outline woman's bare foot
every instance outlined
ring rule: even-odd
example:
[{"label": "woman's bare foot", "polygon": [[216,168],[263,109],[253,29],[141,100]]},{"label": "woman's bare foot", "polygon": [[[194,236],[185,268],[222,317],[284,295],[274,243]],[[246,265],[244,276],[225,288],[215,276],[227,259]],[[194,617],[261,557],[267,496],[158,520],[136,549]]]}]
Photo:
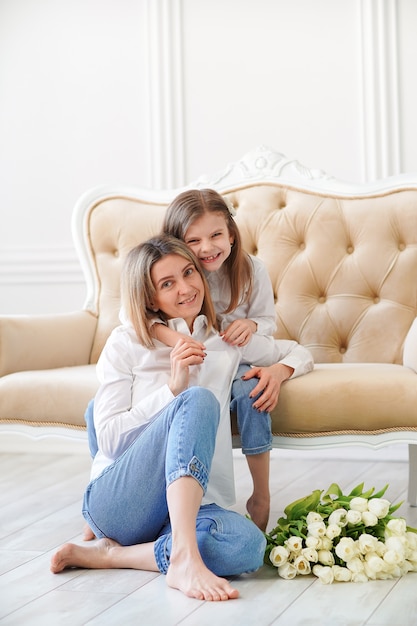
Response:
[{"label": "woman's bare foot", "polygon": [[270,511],[270,501],[269,497],[265,499],[266,498],[260,498],[255,496],[255,494],[251,494],[253,495],[248,499],[247,504],[247,510],[249,514],[251,519],[261,531],[265,532],[268,524]]},{"label": "woman's bare foot", "polygon": [[94,533],[91,529],[87,523],[85,523],[83,529],[83,540],[86,541],[90,541],[95,539],[96,538]]},{"label": "woman's bare foot", "polygon": [[50,568],[53,573],[58,573],[69,567],[77,567],[95,569],[105,569],[111,567],[111,553],[112,549],[119,547],[118,543],[110,539],[104,538],[93,544],[88,546],[81,546],[69,543],[62,546],[52,557]]},{"label": "woman's bare foot", "polygon": [[182,591],[186,596],[208,601],[222,601],[239,598],[239,594],[238,590],[233,588],[227,580],[217,576],[206,567],[200,557],[194,558],[178,557],[176,560],[171,557],[170,564],[167,574],[167,584],[171,587]]}]

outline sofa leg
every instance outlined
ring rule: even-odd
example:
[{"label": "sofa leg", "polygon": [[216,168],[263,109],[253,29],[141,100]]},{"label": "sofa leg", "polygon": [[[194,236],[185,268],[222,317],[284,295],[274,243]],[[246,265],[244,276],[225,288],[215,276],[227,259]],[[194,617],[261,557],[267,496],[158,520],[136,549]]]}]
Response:
[{"label": "sofa leg", "polygon": [[408,444],[409,452],[409,470],[408,493],[408,501],[410,506],[417,507],[417,444]]}]

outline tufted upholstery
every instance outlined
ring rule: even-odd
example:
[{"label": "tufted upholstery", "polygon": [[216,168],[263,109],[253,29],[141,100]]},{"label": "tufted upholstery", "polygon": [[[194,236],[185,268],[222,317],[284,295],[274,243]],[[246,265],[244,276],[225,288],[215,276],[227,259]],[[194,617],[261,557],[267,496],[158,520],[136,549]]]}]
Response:
[{"label": "tufted upholstery", "polygon": [[[259,256],[267,266],[275,294],[277,317],[277,337],[294,339],[309,348],[315,359],[314,372],[286,383],[272,416],[275,446],[301,447],[314,440],[323,445],[361,441],[376,446],[399,440],[417,444],[417,262],[417,181],[385,181],[372,187],[348,186],[320,175],[312,182],[299,167],[287,178],[273,168],[250,177],[248,172],[236,182],[236,173],[211,184],[199,180],[194,186],[213,186],[229,197],[237,211],[236,218],[246,251]],[[118,324],[120,272],[124,256],[134,245],[159,232],[166,206],[179,190],[162,193],[139,190],[116,191],[101,189],[84,194],[74,212],[74,238],[86,276],[88,292],[84,311],[69,315],[31,318],[0,318],[0,421],[83,428],[83,411],[97,388],[94,365],[111,330]],[[410,500],[417,500],[417,482],[413,481]],[[416,445],[412,445],[415,467],[417,472]],[[43,352],[36,367],[36,351]]]}]

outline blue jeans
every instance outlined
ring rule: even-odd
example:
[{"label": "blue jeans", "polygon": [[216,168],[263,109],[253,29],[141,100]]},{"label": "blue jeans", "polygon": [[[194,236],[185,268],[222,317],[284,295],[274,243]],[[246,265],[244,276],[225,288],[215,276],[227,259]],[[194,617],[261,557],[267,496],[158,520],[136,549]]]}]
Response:
[{"label": "blue jeans", "polygon": [[[110,537],[124,546],[155,541],[154,553],[159,570],[164,574],[168,570],[172,539],[166,495],[166,489],[173,481],[183,476],[193,476],[205,491],[207,485],[219,419],[219,403],[211,392],[201,387],[192,387],[178,396],[146,426],[140,432],[135,440],[125,452],[88,485],[84,498],[83,515],[97,537]],[[234,575],[256,570],[262,565],[266,541],[262,532],[248,519],[232,511],[211,504],[202,506],[198,512],[196,524],[198,546],[203,559],[209,569],[218,575]]]},{"label": "blue jeans", "polygon": [[[240,365],[232,386],[231,399],[231,403],[230,407],[232,411],[236,412],[237,416],[238,429],[241,437],[242,451],[245,455],[250,455],[259,454],[271,450],[272,444],[271,419],[269,413],[265,412],[258,412],[252,405],[256,398],[249,398],[249,395],[258,382],[258,378],[252,378],[248,380],[242,380],[241,377],[245,372],[251,368],[247,365]],[[88,404],[84,417],[87,425],[88,440],[91,457],[94,458],[97,452],[98,448],[93,416],[94,404],[94,398]]]},{"label": "blue jeans", "polygon": [[84,416],[87,428],[88,443],[91,457],[93,460],[98,451],[98,447],[95,428],[94,421],[94,398],[88,403]]},{"label": "blue jeans", "polygon": [[232,386],[231,400],[230,409],[237,414],[237,423],[240,436],[243,454],[248,455],[256,455],[271,450],[272,446],[271,418],[268,412],[260,412],[252,407],[256,399],[248,397],[258,382],[257,377],[242,381],[241,376],[251,368],[247,365],[240,365]]}]

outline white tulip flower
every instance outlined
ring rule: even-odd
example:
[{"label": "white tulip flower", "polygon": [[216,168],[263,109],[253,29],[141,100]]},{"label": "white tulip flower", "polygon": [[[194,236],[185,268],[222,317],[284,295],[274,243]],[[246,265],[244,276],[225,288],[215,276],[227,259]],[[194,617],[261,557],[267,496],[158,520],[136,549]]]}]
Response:
[{"label": "white tulip flower", "polygon": [[320,539],[317,537],[310,535],[309,537],[308,535],[305,541],[306,547],[309,548],[317,549],[318,548],[320,543]]},{"label": "white tulip flower", "polygon": [[307,526],[307,530],[308,534],[313,536],[316,537],[321,537],[325,536],[326,532],[326,527],[325,522],[321,521],[319,522],[314,522],[310,524]]},{"label": "white tulip flower", "polygon": [[289,551],[298,554],[301,550],[303,546],[302,543],[302,539],[299,537],[295,536],[291,536],[285,541],[285,545]]},{"label": "white tulip flower", "polygon": [[352,573],[347,567],[343,567],[338,565],[334,565],[332,568],[335,582],[336,581],[343,582],[348,582],[350,581],[352,577]]},{"label": "white tulip flower", "polygon": [[321,522],[323,521],[322,515],[314,511],[311,511],[307,514],[306,521],[307,526],[312,523]]},{"label": "white tulip flower", "polygon": [[353,525],[357,525],[361,523],[362,521],[362,512],[358,510],[349,510],[348,509],[346,518],[348,523],[349,524]]},{"label": "white tulip flower", "polygon": [[387,549],[387,550],[382,558],[390,565],[399,565],[404,560],[403,555],[403,553],[393,549]]},{"label": "white tulip flower", "polygon": [[323,536],[320,540],[319,546],[318,549],[330,550],[333,549],[333,541],[327,536]]},{"label": "white tulip flower", "polygon": [[278,567],[286,562],[287,562],[289,556],[289,552],[284,546],[278,545],[280,546],[274,546],[271,551],[269,557],[272,564],[276,567]]},{"label": "white tulip flower", "polygon": [[358,543],[357,543],[360,553],[363,554],[373,553],[376,552],[378,544],[378,539],[370,534],[363,533],[358,539]]},{"label": "white tulip flower", "polygon": [[394,550],[404,555],[407,543],[407,539],[406,536],[391,536],[386,539],[385,543],[387,550]]},{"label": "white tulip flower", "polygon": [[342,530],[341,526],[337,524],[329,524],[327,527],[326,532],[326,536],[331,540],[340,535]]},{"label": "white tulip flower", "polygon": [[357,548],[353,539],[349,537],[342,537],[338,543],[335,548],[335,552],[338,557],[344,561],[347,562],[354,557],[357,553]]},{"label": "white tulip flower", "polygon": [[395,518],[390,520],[389,520],[386,526],[386,534],[391,535],[399,535],[397,536],[405,535],[407,531],[406,521],[402,518]]},{"label": "white tulip flower", "polygon": [[301,554],[310,562],[316,563],[318,560],[318,553],[316,549],[314,548],[306,547],[301,550]]},{"label": "white tulip flower", "polygon": [[346,509],[342,508],[339,508],[332,512],[329,517],[328,520],[329,525],[334,524],[336,524],[344,528],[347,524],[347,513]]},{"label": "white tulip flower", "polygon": [[366,498],[360,497],[354,497],[350,502],[349,507],[350,505],[350,510],[352,510],[362,512],[368,510],[368,501]]},{"label": "white tulip flower", "polygon": [[318,559],[321,564],[327,566],[331,566],[335,564],[335,561],[333,553],[329,550],[319,550],[318,553]]},{"label": "white tulip flower", "polygon": [[368,502],[368,510],[375,514],[379,518],[377,519],[382,519],[388,515],[391,503],[387,500],[383,498],[371,498]]},{"label": "white tulip flower", "polygon": [[311,566],[309,560],[302,554],[300,554],[294,559],[293,564],[298,574],[305,575],[310,574],[311,572]]},{"label": "white tulip flower", "polygon": [[408,530],[405,534],[405,536],[407,541],[407,545],[410,549],[415,550],[417,551],[417,533],[409,531]]},{"label": "white tulip flower", "polygon": [[323,584],[331,584],[334,580],[334,575],[332,567],[320,565],[316,564],[313,568],[313,572],[319,579]]},{"label": "white tulip flower", "polygon": [[347,561],[346,566],[354,573],[360,573],[364,571],[364,564],[362,559],[358,556],[354,556],[354,557]]},{"label": "white tulip flower", "polygon": [[386,562],[380,557],[374,553],[372,554],[367,554],[365,558],[364,564],[365,570],[368,573],[368,571],[375,573],[380,572],[386,569]]},{"label": "white tulip flower", "polygon": [[378,517],[373,512],[369,511],[365,511],[361,513],[362,521],[366,527],[376,526],[378,523]]},{"label": "white tulip flower", "polygon": [[282,565],[283,566],[278,567],[278,572],[279,576],[285,579],[289,580],[295,578],[297,574],[297,570],[292,563],[287,562]]}]

